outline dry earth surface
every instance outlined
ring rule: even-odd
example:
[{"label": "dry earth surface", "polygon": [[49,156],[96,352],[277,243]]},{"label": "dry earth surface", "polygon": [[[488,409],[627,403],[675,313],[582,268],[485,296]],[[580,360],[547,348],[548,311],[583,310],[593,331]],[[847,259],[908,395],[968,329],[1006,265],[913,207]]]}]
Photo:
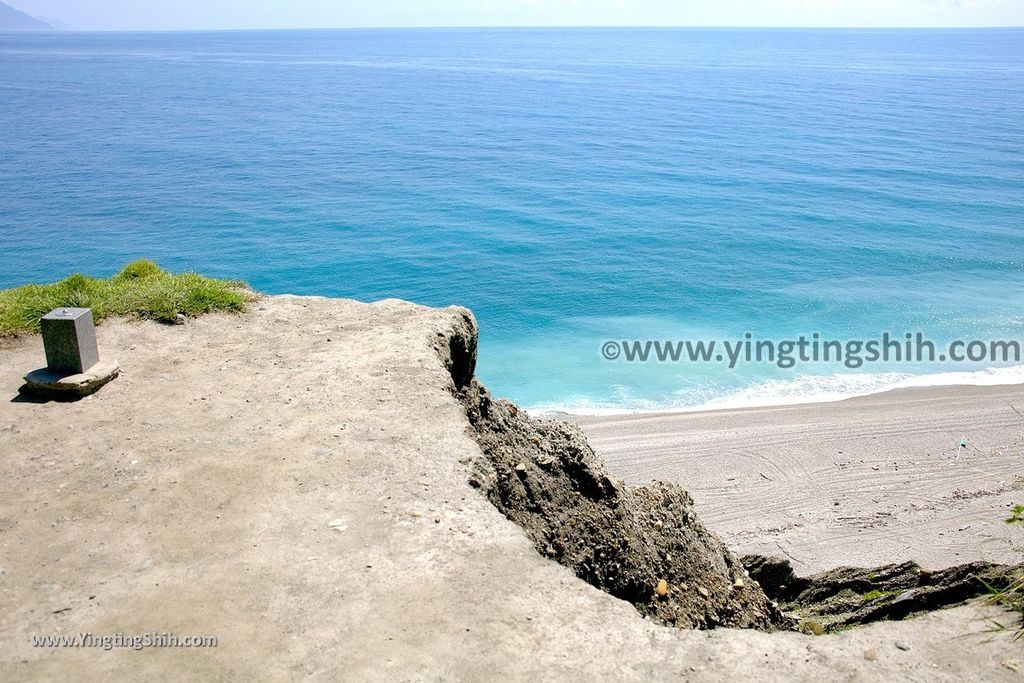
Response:
[{"label": "dry earth surface", "polygon": [[[119,359],[123,374],[96,395],[74,403],[24,401],[17,396],[22,374],[43,364],[40,339],[28,336],[0,350],[0,680],[492,680],[734,680],[1020,680],[1021,645],[985,632],[987,609],[973,605],[822,637],[728,629],[708,631],[673,630],[643,619],[633,607],[578,580],[569,570],[538,555],[524,533],[467,483],[480,452],[438,350],[467,323],[464,309],[428,309],[393,300],[372,304],[304,297],[270,297],[242,316],[211,315],[177,327],[113,320],[97,328],[102,355]],[[762,533],[765,511],[805,494],[797,487],[751,488],[744,507],[727,515],[698,482],[709,462],[700,436],[684,435],[676,455],[693,450],[692,465],[679,458],[673,475],[697,489],[696,513],[729,540]],[[216,649],[60,649],[32,647],[31,635],[140,633],[215,634]],[[816,473],[791,455],[778,466]],[[828,536],[821,539],[819,566],[828,565]],[[824,489],[810,493],[814,501],[831,495]]]}]

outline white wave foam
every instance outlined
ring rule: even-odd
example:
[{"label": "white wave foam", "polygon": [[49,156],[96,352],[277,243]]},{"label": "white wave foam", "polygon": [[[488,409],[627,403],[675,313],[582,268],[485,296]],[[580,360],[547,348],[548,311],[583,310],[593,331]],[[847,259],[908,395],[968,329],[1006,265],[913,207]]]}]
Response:
[{"label": "white wave foam", "polygon": [[560,405],[537,405],[526,409],[539,414],[559,414],[595,415],[640,414],[659,412],[682,412],[834,402],[858,396],[871,395],[902,388],[967,385],[972,386],[990,386],[1024,384],[1024,365],[977,370],[914,375],[905,373],[851,373],[819,376],[803,375],[787,380],[769,380],[695,404],[669,402],[660,404],[648,401],[626,400],[618,404],[596,404],[587,400],[574,401]]}]

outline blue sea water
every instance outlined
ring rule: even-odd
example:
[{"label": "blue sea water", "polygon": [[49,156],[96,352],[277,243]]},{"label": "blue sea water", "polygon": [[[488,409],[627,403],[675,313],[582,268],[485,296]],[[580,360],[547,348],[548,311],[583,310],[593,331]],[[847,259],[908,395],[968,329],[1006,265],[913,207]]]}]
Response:
[{"label": "blue sea water", "polygon": [[0,287],[59,278],[73,271],[106,276],[131,259],[150,256],[166,268],[248,280],[258,290],[375,299],[395,296],[430,305],[462,304],[473,309],[481,325],[479,376],[495,391],[531,407],[580,410],[633,410],[827,399],[914,383],[1024,381],[1020,367],[985,370],[993,364],[875,364],[854,370],[824,364],[799,366],[608,362],[599,353],[604,340],[780,338],[816,332],[842,340],[921,330],[933,339],[1024,339],[1024,30],[485,30],[481,29],[115,34],[0,35]]}]

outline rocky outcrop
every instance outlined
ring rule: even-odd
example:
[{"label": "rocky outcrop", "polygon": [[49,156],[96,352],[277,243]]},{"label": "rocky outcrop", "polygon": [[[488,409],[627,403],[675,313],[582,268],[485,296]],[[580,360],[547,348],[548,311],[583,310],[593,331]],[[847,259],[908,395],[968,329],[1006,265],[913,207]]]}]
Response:
[{"label": "rocky outcrop", "polygon": [[789,612],[820,624],[825,631],[883,620],[898,620],[921,613],[951,606],[1003,589],[1024,575],[1024,566],[1013,567],[982,562],[969,563],[931,572],[912,562],[888,565],[871,569],[841,567],[808,577],[798,577],[787,560],[760,556],[744,556],[742,561],[752,577],[760,582],[766,593]]},{"label": "rocky outcrop", "polygon": [[478,329],[475,318],[468,309],[460,307],[449,307],[454,315],[449,319],[447,329],[436,332],[435,348],[451,377],[456,391],[460,391],[466,388],[474,378],[477,357]]},{"label": "rocky outcrop", "polygon": [[462,403],[484,457],[475,464],[471,481],[502,513],[524,530],[541,554],[571,569],[579,578],[634,605],[642,614],[665,624],[685,628],[741,627],[768,630],[800,628],[811,634],[881,620],[902,619],[918,613],[959,604],[1005,585],[1022,572],[1021,568],[974,562],[931,573],[913,562],[870,569],[840,568],[809,577],[798,577],[786,560],[759,556],[737,557],[697,519],[689,493],[675,484],[655,482],[647,486],[627,488],[605,469],[578,427],[568,422],[532,418],[510,401],[495,400],[474,377],[477,348],[477,328],[471,312],[461,309],[449,329],[438,333],[435,347],[452,377],[452,389]]},{"label": "rocky outcrop", "polygon": [[676,484],[656,483],[646,487],[626,488],[604,469],[578,428],[568,423],[533,419],[510,402],[493,400],[487,391],[474,380],[459,392],[485,459],[479,462],[470,483],[482,490],[496,507],[525,530],[541,553],[571,569],[582,579],[634,605],[642,613],[661,622],[685,628],[739,627],[768,629],[785,628],[791,624],[748,575],[741,562],[697,518],[690,495]]}]

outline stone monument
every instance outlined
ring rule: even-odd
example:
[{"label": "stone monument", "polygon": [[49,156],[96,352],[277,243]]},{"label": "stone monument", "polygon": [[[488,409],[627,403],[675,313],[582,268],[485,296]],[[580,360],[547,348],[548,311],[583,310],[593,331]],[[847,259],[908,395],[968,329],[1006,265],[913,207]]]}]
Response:
[{"label": "stone monument", "polygon": [[26,393],[73,397],[79,397],[91,394],[118,375],[119,369],[117,362],[112,360],[101,360],[96,341],[94,323],[91,308],[57,308],[39,319],[47,366],[30,372],[24,377],[26,384],[20,389]]}]

